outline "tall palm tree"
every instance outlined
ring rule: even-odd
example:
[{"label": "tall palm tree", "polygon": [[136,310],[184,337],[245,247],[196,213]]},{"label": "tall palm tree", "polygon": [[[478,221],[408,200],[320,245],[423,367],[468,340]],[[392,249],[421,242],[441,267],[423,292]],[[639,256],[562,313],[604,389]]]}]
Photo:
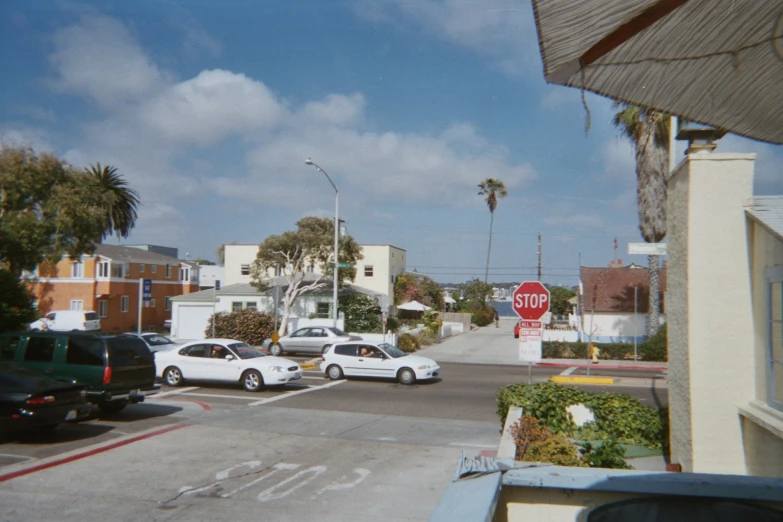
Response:
[{"label": "tall palm tree", "polygon": [[[669,138],[671,118],[666,114],[626,104],[615,102],[614,107],[620,110],[613,116],[613,123],[625,137],[629,139],[634,147],[637,183],[637,199],[640,231],[643,238],[648,243],[659,242],[666,237],[666,177],[669,166]],[[660,286],[659,282],[660,256],[649,256],[649,313],[648,336],[652,336],[658,331],[660,310]]]},{"label": "tall palm tree", "polygon": [[117,172],[115,167],[108,165],[102,167],[99,162],[85,170],[94,177],[98,184],[103,197],[107,225],[101,239],[108,237],[115,233],[119,237],[128,238],[137,218],[137,211],[140,201],[138,193],[129,187],[127,182]]},{"label": "tall palm tree", "polygon": [[492,233],[494,217],[494,212],[497,206],[498,200],[507,196],[507,191],[503,182],[492,178],[487,178],[478,185],[479,189],[478,195],[485,196],[485,201],[490,211],[491,217],[488,249],[484,283],[488,283],[488,275],[492,238]]}]

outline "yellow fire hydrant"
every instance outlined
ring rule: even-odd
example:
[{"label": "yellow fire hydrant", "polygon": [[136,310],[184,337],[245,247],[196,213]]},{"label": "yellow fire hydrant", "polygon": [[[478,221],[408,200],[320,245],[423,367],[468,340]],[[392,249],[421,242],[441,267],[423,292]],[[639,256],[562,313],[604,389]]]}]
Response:
[{"label": "yellow fire hydrant", "polygon": [[593,363],[598,363],[598,357],[600,353],[600,350],[592,344],[590,346],[590,355]]}]

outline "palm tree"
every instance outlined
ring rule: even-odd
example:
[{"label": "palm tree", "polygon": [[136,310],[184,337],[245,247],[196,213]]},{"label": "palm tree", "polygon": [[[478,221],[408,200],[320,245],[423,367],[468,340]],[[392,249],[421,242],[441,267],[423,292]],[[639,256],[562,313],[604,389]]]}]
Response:
[{"label": "palm tree", "polygon": [[99,162],[85,170],[94,177],[98,184],[103,197],[107,225],[101,238],[102,239],[115,234],[119,237],[128,238],[137,218],[137,209],[140,202],[138,192],[128,187],[128,183],[118,174],[115,167],[108,165],[102,167]]},{"label": "palm tree", "polygon": [[[666,114],[626,104],[615,102],[613,107],[621,109],[613,116],[613,123],[631,142],[635,151],[637,186],[637,199],[640,231],[644,240],[649,243],[659,242],[666,237],[666,201],[667,197],[666,178],[669,166],[669,138],[671,118]],[[660,256],[649,256],[649,313],[648,336],[652,337],[657,331],[659,326],[660,304],[659,274],[660,266]]]},{"label": "palm tree", "polygon": [[484,283],[487,284],[488,280],[488,275],[492,238],[492,233],[494,217],[494,212],[497,206],[498,200],[507,196],[507,191],[503,182],[492,178],[487,178],[478,185],[479,189],[478,195],[485,196],[485,201],[490,211],[491,217],[488,249]]}]

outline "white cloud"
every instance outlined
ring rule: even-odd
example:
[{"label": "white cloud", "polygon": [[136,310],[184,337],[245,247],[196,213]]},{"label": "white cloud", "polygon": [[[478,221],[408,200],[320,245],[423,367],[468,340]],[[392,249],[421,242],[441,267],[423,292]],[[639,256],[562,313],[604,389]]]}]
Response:
[{"label": "white cloud", "polygon": [[57,31],[53,39],[56,51],[49,58],[58,75],[54,85],[63,90],[89,96],[103,106],[108,107],[124,101],[134,100],[152,92],[162,85],[165,76],[149,59],[125,26],[113,19],[103,16],[87,15],[82,18],[80,23]]},{"label": "white cloud", "polygon": [[355,12],[359,17],[374,23],[394,24],[399,18],[415,23],[424,31],[433,36],[481,55],[490,57],[507,73],[518,74],[537,64],[539,56],[532,7],[528,1],[503,0],[470,1],[460,0],[379,0],[372,2],[360,1],[355,4]]},{"label": "white cloud", "polygon": [[355,93],[349,96],[338,94],[332,94],[320,101],[306,103],[300,112],[300,117],[306,123],[312,125],[337,125],[342,126],[355,125],[363,120],[366,102],[364,96],[360,93]]}]

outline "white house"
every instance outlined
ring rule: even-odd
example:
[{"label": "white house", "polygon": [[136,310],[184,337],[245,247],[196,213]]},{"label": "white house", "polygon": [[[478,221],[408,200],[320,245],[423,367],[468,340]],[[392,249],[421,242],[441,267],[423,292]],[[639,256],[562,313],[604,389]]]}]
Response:
[{"label": "white house", "polygon": [[[647,332],[649,287],[648,270],[636,264],[625,267],[595,268],[589,267],[580,267],[580,289],[581,309],[568,320],[577,327],[580,339],[586,341],[592,332],[592,341],[600,343],[617,342],[633,342],[634,338],[639,342],[644,340]],[[661,301],[661,325],[665,320],[664,296],[666,289],[666,268],[659,270]]]},{"label": "white house", "polygon": [[225,285],[225,267],[217,265],[198,265],[199,288],[202,290],[215,287],[217,281],[219,281],[221,285]]}]

